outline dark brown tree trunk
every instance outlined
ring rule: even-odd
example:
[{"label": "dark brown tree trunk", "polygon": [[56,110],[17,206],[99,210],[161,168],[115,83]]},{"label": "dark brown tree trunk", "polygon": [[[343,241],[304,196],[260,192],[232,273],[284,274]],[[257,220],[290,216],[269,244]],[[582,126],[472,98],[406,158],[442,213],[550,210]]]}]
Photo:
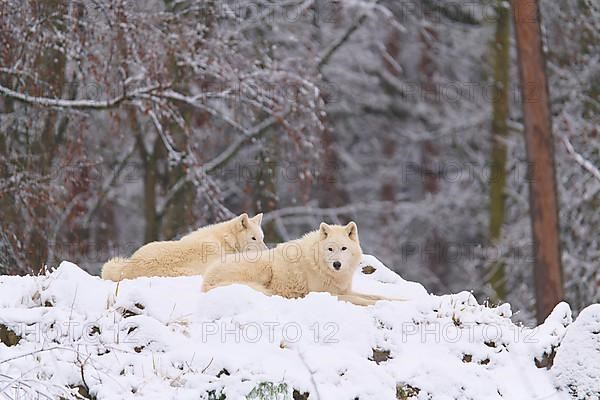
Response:
[{"label": "dark brown tree trunk", "polygon": [[563,292],[556,181],[555,175],[553,142],[549,95],[545,70],[545,61],[542,46],[540,15],[537,0],[513,0],[513,14],[519,63],[520,82],[525,133],[529,164],[532,169],[529,175],[530,207],[533,240],[535,248],[535,261],[534,274],[536,290],[536,310],[538,322],[542,322],[549,314],[557,303],[563,299]]}]

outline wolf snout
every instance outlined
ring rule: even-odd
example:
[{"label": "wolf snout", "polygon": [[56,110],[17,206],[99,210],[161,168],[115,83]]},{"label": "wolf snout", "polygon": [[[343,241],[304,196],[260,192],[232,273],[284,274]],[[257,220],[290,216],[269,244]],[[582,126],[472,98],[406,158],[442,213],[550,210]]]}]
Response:
[{"label": "wolf snout", "polygon": [[333,264],[333,266],[335,270],[339,270],[340,269],[342,265],[341,262],[337,261],[336,260]]}]

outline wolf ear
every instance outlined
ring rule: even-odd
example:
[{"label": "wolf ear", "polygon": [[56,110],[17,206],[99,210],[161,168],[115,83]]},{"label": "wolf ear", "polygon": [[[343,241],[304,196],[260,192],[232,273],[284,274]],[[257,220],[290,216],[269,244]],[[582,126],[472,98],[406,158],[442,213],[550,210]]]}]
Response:
[{"label": "wolf ear", "polygon": [[262,221],[263,215],[263,213],[260,213],[258,214],[252,218],[250,219],[259,225],[260,226]]},{"label": "wolf ear", "polygon": [[244,213],[239,216],[239,222],[241,229],[247,229],[249,225],[249,218],[247,213]]},{"label": "wolf ear", "polygon": [[327,224],[323,222],[320,225],[319,229],[320,239],[322,240],[327,238],[330,233],[330,226]]},{"label": "wolf ear", "polygon": [[348,236],[351,240],[358,241],[358,234],[356,222],[352,221],[345,226],[345,231],[348,235]]}]

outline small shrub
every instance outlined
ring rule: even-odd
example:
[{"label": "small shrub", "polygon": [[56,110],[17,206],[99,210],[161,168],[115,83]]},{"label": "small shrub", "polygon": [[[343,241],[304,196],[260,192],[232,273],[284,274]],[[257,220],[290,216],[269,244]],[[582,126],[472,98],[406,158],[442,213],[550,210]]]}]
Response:
[{"label": "small shrub", "polygon": [[247,400],[293,400],[289,386],[285,383],[275,384],[271,382],[262,382],[252,389],[252,390],[246,397]]},{"label": "small shrub", "polygon": [[222,393],[222,391],[217,392],[216,390],[210,390],[207,394],[207,400],[226,400],[226,398],[225,394]]}]

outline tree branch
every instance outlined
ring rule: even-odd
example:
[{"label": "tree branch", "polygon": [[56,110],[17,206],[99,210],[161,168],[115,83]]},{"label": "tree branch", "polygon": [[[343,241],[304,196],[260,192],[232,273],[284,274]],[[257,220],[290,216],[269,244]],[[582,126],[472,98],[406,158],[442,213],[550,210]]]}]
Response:
[{"label": "tree branch", "polygon": [[129,159],[132,155],[136,149],[136,145],[131,145],[127,151],[118,159],[111,175],[104,183],[100,191],[96,196],[96,200],[94,204],[90,207],[84,219],[86,225],[89,223],[93,215],[99,208],[108,194],[110,193],[120,176],[123,171],[125,164]]},{"label": "tree branch", "polygon": [[210,161],[197,168],[191,169],[187,174],[183,176],[172,186],[161,204],[159,205],[157,213],[159,217],[163,215],[175,196],[184,188],[186,183],[190,182],[196,175],[199,168],[200,174],[204,177],[224,165],[236,155],[247,142],[260,137],[266,133],[270,127],[287,115],[287,113],[279,117],[272,116],[266,119],[261,123],[250,129],[242,128],[245,133],[239,137],[221,153]]},{"label": "tree branch", "polygon": [[160,88],[160,85],[149,86],[133,90],[116,97],[102,101],[88,100],[70,100],[33,96],[17,92],[4,86],[0,85],[0,93],[8,97],[21,102],[32,105],[46,107],[51,107],[77,109],[93,109],[98,110],[114,108],[124,102],[136,99],[145,94],[151,93]]},{"label": "tree branch", "polygon": [[563,135],[562,139],[567,151],[572,157],[575,161],[578,164],[586,171],[590,173],[594,178],[600,181],[600,170],[596,167],[588,160],[584,158],[581,154],[576,151],[567,137]]},{"label": "tree branch", "polygon": [[[327,64],[335,52],[344,45],[345,41],[346,43],[356,30],[358,30],[366,20],[368,16],[367,12],[363,12],[341,36],[327,49],[325,51],[318,59],[317,66],[317,70],[321,71],[322,67]],[[376,0],[375,4],[378,2]]]},{"label": "tree branch", "polygon": [[342,214],[359,211],[367,210],[374,211],[377,209],[384,210],[389,210],[398,206],[400,202],[381,201],[377,202],[348,204],[344,206],[329,208],[322,208],[310,206],[300,206],[283,208],[266,213],[263,217],[263,223],[286,217],[303,215],[322,216],[326,216]]},{"label": "tree branch", "polygon": [[278,118],[273,115],[251,129],[246,131],[243,135],[239,137],[221,153],[206,164],[204,170],[209,173],[224,165],[239,152],[241,148],[251,140],[258,138],[265,134],[269,128],[277,122],[283,120],[287,114],[285,114]]}]

